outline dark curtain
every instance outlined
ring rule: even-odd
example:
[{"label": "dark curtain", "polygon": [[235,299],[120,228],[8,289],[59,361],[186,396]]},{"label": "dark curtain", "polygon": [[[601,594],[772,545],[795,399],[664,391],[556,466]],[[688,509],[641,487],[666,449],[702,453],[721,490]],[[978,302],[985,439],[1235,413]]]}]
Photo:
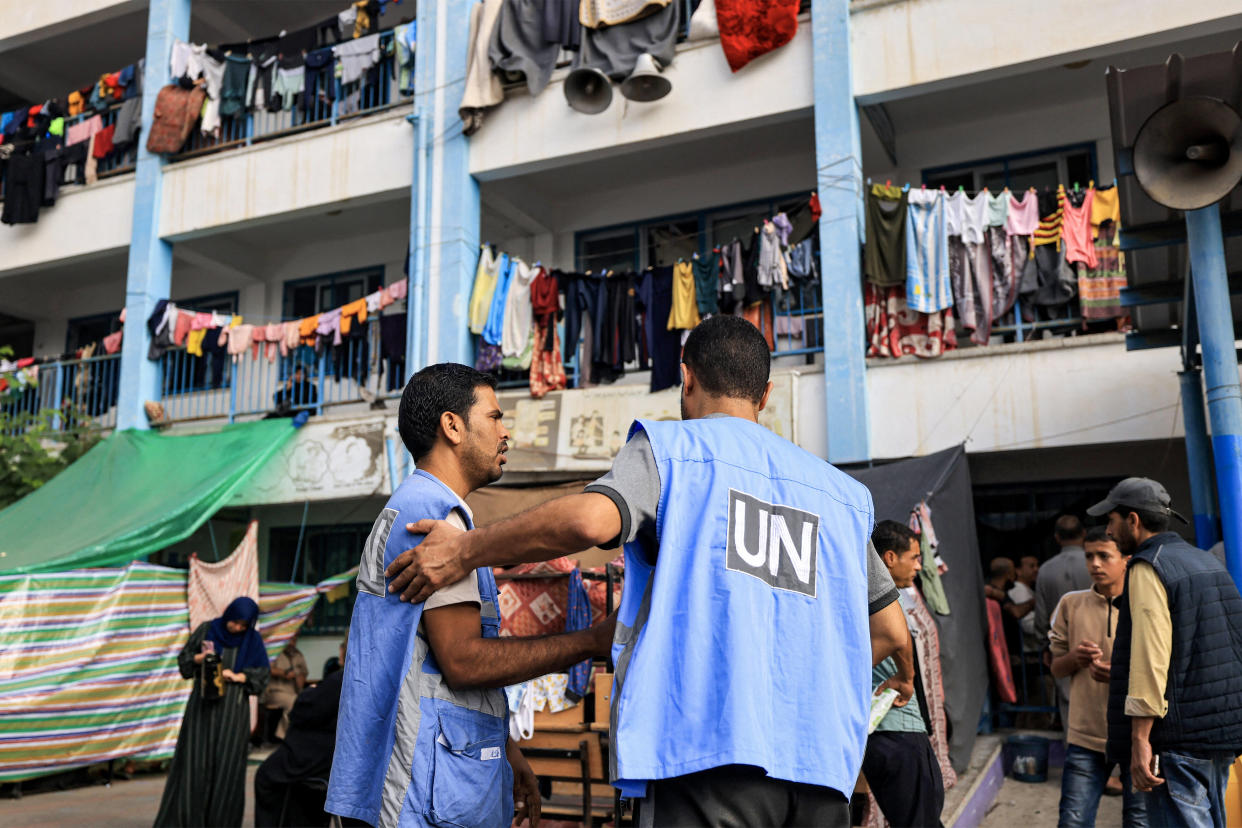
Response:
[{"label": "dark curtain", "polygon": [[939,633],[946,712],[950,725],[950,760],[960,774],[968,767],[988,684],[985,643],[986,620],[983,599],[983,577],[976,534],[971,478],[964,448],[960,446],[933,454],[868,468],[846,469],[848,473],[868,487],[873,496],[876,520],[892,519],[906,524],[911,510],[925,498],[931,509],[931,518],[939,543],[938,552],[949,568],[942,579],[950,608],[949,616],[934,615]]}]

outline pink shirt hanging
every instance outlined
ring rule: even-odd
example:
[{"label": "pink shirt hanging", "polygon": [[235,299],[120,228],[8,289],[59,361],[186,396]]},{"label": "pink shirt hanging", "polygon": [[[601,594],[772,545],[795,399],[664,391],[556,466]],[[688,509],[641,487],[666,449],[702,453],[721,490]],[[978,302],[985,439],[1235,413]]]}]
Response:
[{"label": "pink shirt hanging", "polygon": [[1068,193],[1064,201],[1064,214],[1062,226],[1062,240],[1065,246],[1065,258],[1067,263],[1081,262],[1093,269],[1099,266],[1095,250],[1090,220],[1095,188],[1088,188],[1085,192],[1081,206],[1074,207]]},{"label": "pink shirt hanging", "polygon": [[1007,235],[1031,236],[1038,226],[1039,221],[1037,195],[1033,192],[1028,190],[1021,201],[1017,200],[1011,192],[1009,210],[1006,225]]}]

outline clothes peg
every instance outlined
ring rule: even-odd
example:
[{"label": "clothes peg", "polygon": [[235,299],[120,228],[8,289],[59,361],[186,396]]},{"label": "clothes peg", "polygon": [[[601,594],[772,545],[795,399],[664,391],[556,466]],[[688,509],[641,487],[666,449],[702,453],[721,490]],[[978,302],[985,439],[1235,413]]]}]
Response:
[{"label": "clothes peg", "polygon": [[1088,189],[1093,189],[1095,185],[1094,184],[1094,180],[1089,180],[1088,187]]},{"label": "clothes peg", "polygon": [[959,184],[958,191],[959,192],[964,192],[964,186],[960,185]]}]

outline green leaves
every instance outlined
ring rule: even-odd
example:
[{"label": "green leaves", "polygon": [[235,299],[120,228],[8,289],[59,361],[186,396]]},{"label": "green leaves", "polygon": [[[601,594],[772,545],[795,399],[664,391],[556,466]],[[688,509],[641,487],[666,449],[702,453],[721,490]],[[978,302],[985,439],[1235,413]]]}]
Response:
[{"label": "green leaves", "polygon": [[86,428],[63,430],[57,428],[58,411],[45,410],[34,414],[25,413],[13,415],[0,411],[0,508],[5,507],[40,487],[96,444],[103,437],[98,430]]}]

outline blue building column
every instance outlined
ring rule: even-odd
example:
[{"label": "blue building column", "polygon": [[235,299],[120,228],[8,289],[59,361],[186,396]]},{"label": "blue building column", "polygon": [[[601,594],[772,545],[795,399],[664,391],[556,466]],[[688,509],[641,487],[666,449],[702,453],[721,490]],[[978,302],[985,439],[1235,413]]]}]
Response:
[{"label": "blue building column", "polygon": [[474,363],[467,317],[468,303],[478,257],[480,210],[478,183],[469,173],[469,148],[457,110],[462,95],[466,70],[470,15],[474,0],[425,0],[419,4],[415,78],[415,162],[411,214],[410,339],[407,349],[411,361],[406,370],[411,374],[427,364],[448,361]]},{"label": "blue building column", "polygon": [[1204,375],[1217,487],[1227,566],[1235,582],[1242,585],[1242,398],[1219,206],[1215,205],[1185,212],[1196,311],[1198,315]]},{"label": "blue building column", "polygon": [[1219,540],[1216,524],[1216,503],[1212,470],[1213,466],[1211,445],[1208,438],[1207,423],[1204,405],[1201,372],[1197,369],[1187,369],[1179,372],[1186,448],[1196,544],[1205,549],[1210,548]]},{"label": "blue building column", "polygon": [[850,40],[849,0],[812,0],[814,119],[816,147],[817,189],[823,212],[819,224],[823,305],[825,310],[824,353],[828,462],[844,463],[870,460],[870,440],[865,370],[865,335],[861,280],[860,248],[863,228],[861,155],[858,114],[853,92]]},{"label": "blue building column", "polygon": [[137,155],[131,236],[126,283],[126,304],[117,421],[117,429],[148,427],[143,405],[146,400],[159,400],[161,396],[162,366],[147,359],[150,336],[145,324],[156,302],[170,295],[172,260],[172,244],[159,237],[164,157],[147,152],[145,145],[152,121],[156,96],[169,79],[169,62],[174,39],[189,40],[191,0],[150,0],[149,7],[142,104],[142,132]]}]

